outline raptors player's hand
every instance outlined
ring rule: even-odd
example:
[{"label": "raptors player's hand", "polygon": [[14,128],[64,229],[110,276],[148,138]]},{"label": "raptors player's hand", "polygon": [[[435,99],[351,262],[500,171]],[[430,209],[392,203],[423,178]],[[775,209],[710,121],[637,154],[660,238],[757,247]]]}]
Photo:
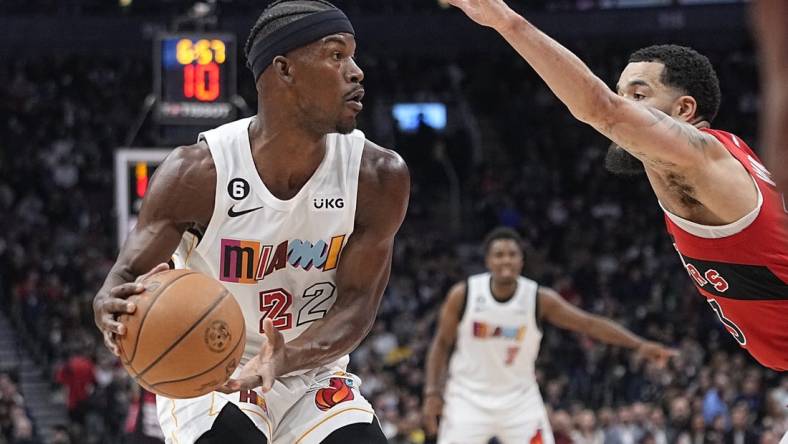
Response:
[{"label": "raptors player's hand", "polygon": [[270,318],[265,318],[263,327],[265,334],[265,340],[259,353],[255,356],[242,367],[238,378],[229,380],[216,390],[225,393],[231,393],[243,390],[250,390],[257,387],[261,387],[262,392],[268,392],[272,388],[275,378],[279,375],[278,370],[282,368],[284,360],[285,341],[283,335],[274,327]]},{"label": "raptors player's hand", "polygon": [[129,297],[143,292],[144,288],[141,282],[152,275],[169,269],[169,264],[163,263],[155,267],[147,273],[138,277],[134,282],[125,283],[112,288],[108,296],[98,297],[94,300],[94,320],[98,328],[102,332],[105,344],[110,351],[118,357],[119,351],[116,342],[116,337],[126,334],[126,327],[118,321],[118,316],[124,314],[133,314],[136,308],[135,304],[127,301]]},{"label": "raptors player's hand", "polygon": [[447,3],[461,9],[467,16],[480,25],[496,28],[506,23],[508,18],[514,13],[503,0],[439,0],[443,4]]},{"label": "raptors player's hand", "polygon": [[442,412],[444,403],[442,397],[436,393],[434,393],[425,395],[422,410],[422,421],[425,428],[425,432],[427,436],[432,437],[436,436],[438,431],[438,422]]},{"label": "raptors player's hand", "polygon": [[659,368],[664,368],[672,357],[678,356],[678,351],[664,346],[656,342],[650,341],[643,341],[636,351],[639,355],[656,363]]}]

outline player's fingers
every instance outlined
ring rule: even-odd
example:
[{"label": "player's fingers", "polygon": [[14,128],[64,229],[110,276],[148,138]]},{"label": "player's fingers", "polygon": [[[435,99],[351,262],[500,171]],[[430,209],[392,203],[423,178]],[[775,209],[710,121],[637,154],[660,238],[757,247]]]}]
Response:
[{"label": "player's fingers", "polygon": [[[273,325],[273,321],[269,318],[265,318],[263,322],[263,327],[267,340],[274,348],[278,348],[283,342],[283,337],[281,333]],[[279,340],[282,339],[282,341]]]},{"label": "player's fingers", "polygon": [[232,388],[238,387],[235,391],[242,390],[250,390],[255,388],[261,386],[264,378],[260,375],[252,375],[237,379],[231,386]]},{"label": "player's fingers", "polygon": [[138,276],[135,282],[139,283],[143,281],[149,277],[160,272],[169,270],[169,265],[166,263],[160,263],[152,269],[146,273],[142,275]]},{"label": "player's fingers", "polygon": [[230,379],[215,390],[226,394],[233,393],[242,390],[250,390],[260,386],[262,377],[258,375],[249,376]]},{"label": "player's fingers", "polygon": [[261,389],[263,393],[266,393],[272,389],[275,379],[271,373],[267,372],[265,372],[267,373],[261,376],[262,380]]},{"label": "player's fingers", "polygon": [[231,379],[226,382],[220,386],[215,389],[215,390],[226,394],[230,394],[236,392],[240,390],[240,385],[239,380]]},{"label": "player's fingers", "polygon": [[113,338],[111,333],[105,331],[103,334],[105,346],[116,356],[119,356],[119,351],[117,345],[114,343]]},{"label": "player's fingers", "polygon": [[107,299],[101,302],[100,308],[103,313],[107,313],[116,315],[121,314],[132,314],[136,310],[136,306],[133,302],[129,302],[125,300],[121,299]]},{"label": "player's fingers", "polygon": [[121,336],[125,335],[126,331],[126,327],[121,323],[115,320],[110,316],[105,316],[102,320],[102,331],[111,334],[115,334]]},{"label": "player's fingers", "polygon": [[136,294],[142,293],[144,291],[144,287],[140,283],[134,282],[130,282],[115,287],[110,290],[110,298],[114,298],[116,299],[120,298],[124,299]]}]

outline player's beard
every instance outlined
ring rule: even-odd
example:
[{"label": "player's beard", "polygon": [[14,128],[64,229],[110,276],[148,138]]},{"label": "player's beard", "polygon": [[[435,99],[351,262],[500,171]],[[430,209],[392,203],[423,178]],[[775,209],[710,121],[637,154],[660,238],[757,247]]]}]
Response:
[{"label": "player's beard", "polygon": [[605,157],[605,168],[612,173],[616,175],[629,176],[640,175],[645,173],[645,169],[642,162],[615,143],[611,143]]}]

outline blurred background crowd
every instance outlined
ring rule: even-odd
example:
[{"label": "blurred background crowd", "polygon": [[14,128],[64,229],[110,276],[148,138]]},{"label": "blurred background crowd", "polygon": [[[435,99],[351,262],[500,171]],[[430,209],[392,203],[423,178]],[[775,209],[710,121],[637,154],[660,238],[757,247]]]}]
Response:
[{"label": "blurred background crowd", "polygon": [[[483,269],[479,240],[495,225],[512,226],[528,240],[526,275],[558,290],[563,297],[584,309],[616,319],[635,332],[678,348],[682,354],[663,370],[629,353],[547,326],[538,363],[538,377],[558,443],[630,444],[639,443],[776,443],[788,426],[788,378],[759,367],[733,340],[693,288],[663,228],[660,210],[644,178],[615,178],[602,168],[607,141],[576,121],[513,52],[463,52],[458,55],[364,53],[362,39],[358,59],[366,74],[367,95],[360,125],[370,139],[400,151],[412,169],[413,191],[408,216],[398,237],[392,274],[373,332],[351,358],[351,370],[362,376],[362,392],[372,401],[390,442],[419,444],[426,440],[419,420],[424,361],[442,299],[451,284]],[[141,392],[103,345],[93,322],[91,300],[116,257],[113,149],[122,145],[151,86],[151,58],[23,53],[0,64],[0,286],[0,438],[1,444],[158,442],[151,395]],[[734,45],[721,48],[700,39],[684,38],[710,57],[720,76],[724,103],[715,127],[732,131],[755,147],[758,110],[757,60],[746,32],[740,31]],[[651,41],[651,36],[636,39],[564,40],[603,79],[613,84],[632,50]],[[398,100],[445,102],[452,115],[445,129],[437,130],[422,122],[415,131],[402,132],[388,110]],[[69,5],[71,13],[118,14],[96,2],[74,0],[62,2],[33,2],[30,10],[15,2],[0,1],[0,12],[41,13],[49,7]],[[348,10],[358,14],[380,14],[399,6],[442,13],[433,3],[397,2],[358,2]],[[541,10],[602,7],[614,3],[534,1]],[[145,124],[135,139],[135,146],[153,146],[157,139],[151,124]],[[239,75],[239,92],[249,104],[256,103],[250,75]],[[145,2],[134,2],[126,11],[146,10]],[[240,1],[238,7],[256,6],[260,2]],[[164,2],[175,11],[179,2]]]}]

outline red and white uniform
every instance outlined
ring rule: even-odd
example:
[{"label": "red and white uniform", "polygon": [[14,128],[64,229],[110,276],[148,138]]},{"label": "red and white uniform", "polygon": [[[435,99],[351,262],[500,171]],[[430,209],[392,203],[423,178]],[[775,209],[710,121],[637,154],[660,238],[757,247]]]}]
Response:
[{"label": "red and white uniform", "polygon": [[703,131],[716,137],[748,171],[758,189],[758,204],[752,212],[732,224],[721,226],[704,226],[681,218],[666,211],[665,221],[686,269],[701,293],[739,344],[763,365],[778,371],[788,371],[788,212],[785,197],[779,194],[769,174],[756,155],[739,137],[723,131],[707,129]]}]

